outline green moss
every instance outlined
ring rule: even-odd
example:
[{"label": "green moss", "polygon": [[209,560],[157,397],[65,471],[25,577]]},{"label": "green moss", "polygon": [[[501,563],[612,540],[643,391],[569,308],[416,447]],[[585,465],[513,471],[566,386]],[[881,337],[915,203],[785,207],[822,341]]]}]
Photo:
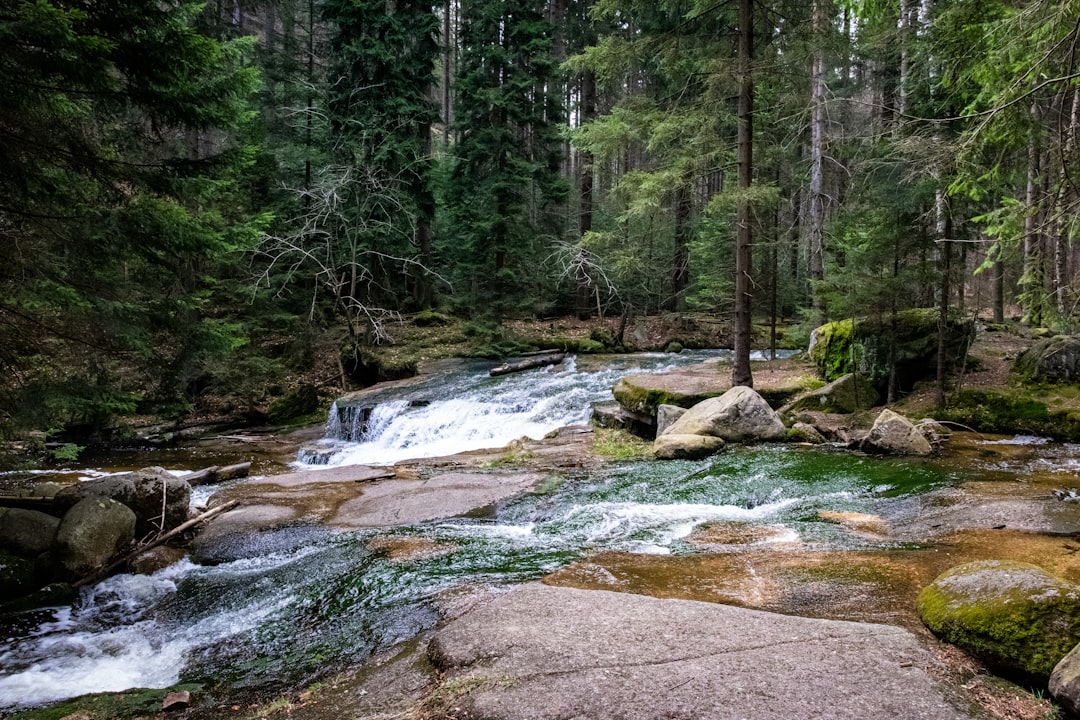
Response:
[{"label": "green moss", "polygon": [[622,379],[615,386],[612,391],[615,398],[620,404],[630,412],[655,416],[659,404],[667,404],[685,408],[689,408],[701,401],[723,393],[707,394],[681,394],[661,389],[645,388]]},{"label": "green moss", "polygon": [[952,397],[950,407],[939,415],[941,419],[963,424],[981,432],[1008,434],[1027,434],[1043,436],[1065,441],[1080,441],[1080,416],[1074,408],[1052,410],[1045,401],[1035,399],[1030,390],[1013,388],[1005,391],[961,391]]},{"label": "green moss", "polygon": [[607,428],[597,428],[594,433],[592,444],[593,451],[602,457],[614,460],[626,460],[651,458],[652,444],[623,429]]},{"label": "green moss", "polygon": [[1051,576],[1040,568],[1025,563],[998,561],[983,561],[962,565],[943,574],[919,594],[915,605],[920,617],[935,635],[973,654],[994,667],[1045,681],[1055,666],[1080,640],[1080,588]]},{"label": "green moss", "polygon": [[61,720],[69,716],[84,717],[88,720],[106,720],[152,716],[160,714],[165,696],[171,692],[188,691],[194,695],[203,688],[199,684],[184,684],[165,689],[134,689],[118,693],[106,693],[82,696],[43,707],[15,713],[7,717],[11,720]]},{"label": "green moss", "polygon": [[608,350],[604,343],[591,338],[569,338],[552,337],[533,340],[539,349],[559,350],[570,353],[583,354],[594,354],[603,353]]}]

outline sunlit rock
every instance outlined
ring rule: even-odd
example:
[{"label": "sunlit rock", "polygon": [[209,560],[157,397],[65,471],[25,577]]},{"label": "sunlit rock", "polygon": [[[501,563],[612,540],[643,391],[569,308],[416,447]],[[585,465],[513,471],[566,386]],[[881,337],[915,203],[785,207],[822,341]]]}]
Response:
[{"label": "sunlit rock", "polygon": [[879,415],[866,438],[861,442],[861,447],[864,451],[884,454],[925,456],[933,453],[933,448],[921,430],[905,417],[885,408]]},{"label": "sunlit rock", "polygon": [[699,435],[721,438],[728,442],[749,442],[779,440],[784,438],[786,430],[779,416],[758,393],[750,387],[734,387],[718,398],[711,398],[699,403],[690,409],[668,428],[662,437],[669,435]]},{"label": "sunlit rock", "polygon": [[726,443],[722,438],[702,435],[675,433],[670,432],[657,437],[653,447],[654,455],[659,459],[700,459],[715,454],[723,449]]},{"label": "sunlit rock", "polygon": [[1067,711],[1073,714],[1080,714],[1080,645],[1077,645],[1057,664],[1051,674],[1048,688],[1055,701]]},{"label": "sunlit rock", "polygon": [[916,605],[920,618],[934,634],[970,653],[1002,672],[1021,675],[1045,682],[1055,667],[1080,641],[1080,586],[1055,577],[1035,565],[1020,562],[988,560],[963,564],[945,572],[919,594]]}]

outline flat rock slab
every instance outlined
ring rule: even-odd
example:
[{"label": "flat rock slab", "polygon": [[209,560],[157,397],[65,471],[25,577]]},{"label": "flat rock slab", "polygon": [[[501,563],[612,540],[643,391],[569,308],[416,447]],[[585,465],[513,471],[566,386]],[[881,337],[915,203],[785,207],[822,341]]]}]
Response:
[{"label": "flat rock slab", "polygon": [[362,495],[341,505],[336,513],[327,523],[333,526],[353,529],[407,525],[460,515],[514,496],[531,488],[546,476],[538,473],[499,474],[476,472],[448,472],[423,480],[384,480],[364,486]]},{"label": "flat rock slab", "polygon": [[843,720],[954,720],[974,717],[949,700],[952,694],[927,673],[934,660],[909,631],[890,626],[794,617],[716,604],[530,584],[517,588],[447,624],[431,641],[428,654],[445,675],[445,687],[462,689],[452,704],[467,716],[492,720],[527,720],[605,718],[632,720],[690,718],[730,719]]}]

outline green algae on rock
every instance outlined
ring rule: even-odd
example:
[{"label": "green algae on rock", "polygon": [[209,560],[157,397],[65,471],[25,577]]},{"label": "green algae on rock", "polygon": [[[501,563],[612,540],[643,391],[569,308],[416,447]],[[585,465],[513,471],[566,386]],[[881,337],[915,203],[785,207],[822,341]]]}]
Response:
[{"label": "green algae on rock", "polygon": [[[813,332],[809,352],[810,357],[827,380],[832,381],[848,373],[856,372],[865,376],[878,391],[886,390],[893,367],[900,387],[909,388],[919,379],[932,375],[936,366],[939,313],[934,307],[899,311],[894,317],[848,319],[822,325]],[[974,336],[974,325],[971,319],[951,317],[946,325],[946,361],[951,366],[955,366],[962,360]]]},{"label": "green algae on rock", "polygon": [[957,646],[1005,673],[1019,675],[1045,682],[1058,662],[1080,641],[1080,586],[1053,576],[1038,566],[1014,561],[985,560],[960,565],[945,572],[920,592],[916,602],[917,613],[928,628],[941,639]]}]

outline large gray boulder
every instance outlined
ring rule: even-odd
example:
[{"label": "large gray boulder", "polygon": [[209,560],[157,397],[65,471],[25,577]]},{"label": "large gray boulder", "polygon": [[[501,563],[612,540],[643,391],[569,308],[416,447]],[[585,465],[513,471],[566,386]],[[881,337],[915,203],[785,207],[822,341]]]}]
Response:
[{"label": "large gray boulder", "polygon": [[867,452],[895,455],[927,456],[933,452],[933,448],[921,430],[905,417],[885,408],[879,415],[868,434],[861,443],[861,449]]},{"label": "large gray boulder", "polygon": [[916,605],[920,618],[934,634],[983,660],[987,664],[1004,672],[1023,675],[1041,682],[1047,681],[1055,667],[1080,641],[1080,586],[1055,577],[1035,565],[1020,562],[987,560],[963,564],[943,573],[919,594]]},{"label": "large gray boulder", "polygon": [[707,399],[694,406],[667,428],[664,435],[699,435],[720,438],[728,442],[750,442],[779,440],[784,438],[786,431],[783,423],[779,416],[758,393],[749,387],[739,386],[729,390],[719,397]]},{"label": "large gray boulder", "polygon": [[131,543],[135,537],[136,517],[133,511],[125,505],[107,497],[91,496],[78,501],[62,518],[56,533],[52,551],[55,562],[63,574],[72,578],[84,576],[104,565],[108,560]]},{"label": "large gray boulder", "polygon": [[[175,528],[188,519],[191,490],[188,482],[172,475],[160,467],[149,467],[137,471],[85,481],[70,486],[57,493],[55,501],[63,507],[71,507],[86,497],[95,496],[109,497],[127,506],[135,513],[137,520],[135,531],[137,537],[141,538]],[[163,489],[164,485],[164,521],[162,524]]]},{"label": "large gray boulder", "polygon": [[15,508],[8,509],[0,508],[0,548],[16,555],[27,558],[34,558],[49,550],[60,522],[59,518],[34,510]]},{"label": "large gray boulder", "polygon": [[1057,664],[1051,674],[1048,688],[1055,701],[1068,712],[1074,715],[1080,714],[1080,645],[1077,645]]},{"label": "large gray boulder", "polygon": [[686,409],[675,405],[662,404],[657,407],[656,422],[656,431],[657,435],[661,435],[680,418],[685,414]]}]

